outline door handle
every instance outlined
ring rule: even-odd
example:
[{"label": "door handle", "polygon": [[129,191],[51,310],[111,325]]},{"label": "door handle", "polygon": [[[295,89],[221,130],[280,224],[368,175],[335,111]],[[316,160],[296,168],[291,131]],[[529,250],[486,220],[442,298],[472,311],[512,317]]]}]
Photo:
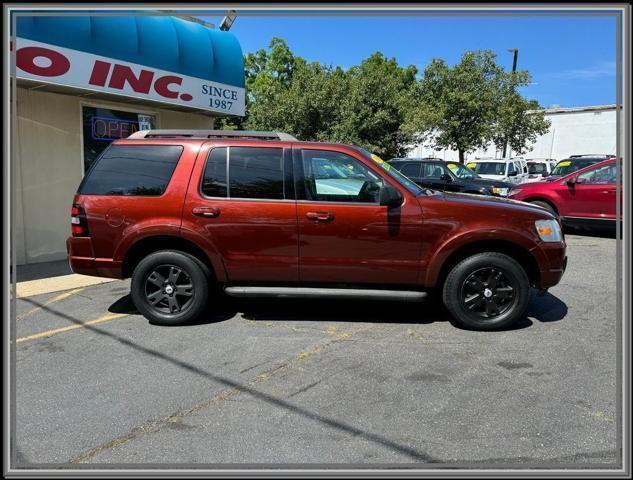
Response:
[{"label": "door handle", "polygon": [[220,213],[220,208],[214,207],[194,207],[192,210],[193,215],[211,218],[219,217]]},{"label": "door handle", "polygon": [[306,217],[310,220],[318,222],[330,222],[334,220],[335,216],[333,213],[327,212],[307,212]]}]

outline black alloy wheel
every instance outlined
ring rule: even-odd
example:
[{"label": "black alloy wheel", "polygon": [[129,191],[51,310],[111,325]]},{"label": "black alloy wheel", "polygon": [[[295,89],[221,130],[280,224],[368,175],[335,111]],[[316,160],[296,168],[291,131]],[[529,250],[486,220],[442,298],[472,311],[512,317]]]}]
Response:
[{"label": "black alloy wheel", "polygon": [[168,314],[172,314],[182,312],[191,305],[194,293],[194,286],[188,273],[181,268],[174,265],[159,265],[153,269],[146,278],[145,285],[145,295],[148,303],[159,312]]},{"label": "black alloy wheel", "polygon": [[493,267],[484,267],[470,274],[464,281],[462,287],[462,300],[465,306],[469,311],[483,319],[493,319],[506,312],[512,305],[515,295],[515,289],[508,278],[501,269]]},{"label": "black alloy wheel", "polygon": [[212,273],[201,260],[185,252],[174,250],[164,250],[150,253],[137,264],[132,275],[131,290],[132,299],[137,309],[153,324],[169,326],[185,324],[200,317],[205,311],[209,297],[209,285],[213,277]]},{"label": "black alloy wheel", "polygon": [[449,271],[442,287],[442,299],[445,306],[455,321],[465,328],[479,330],[496,330],[508,327],[522,318],[527,308],[530,297],[530,281],[525,271],[519,262],[508,255],[498,252],[482,252],[470,256],[462,260]]}]

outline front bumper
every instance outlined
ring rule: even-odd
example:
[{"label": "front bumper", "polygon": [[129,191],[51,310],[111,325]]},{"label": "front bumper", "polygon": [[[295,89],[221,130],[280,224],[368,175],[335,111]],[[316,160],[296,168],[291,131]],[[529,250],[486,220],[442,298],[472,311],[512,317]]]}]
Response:
[{"label": "front bumper", "polygon": [[536,258],[539,268],[539,281],[537,287],[542,289],[546,289],[554,286],[558,284],[562,278],[567,266],[566,246],[564,242],[549,243],[547,242],[542,242],[531,251]]}]

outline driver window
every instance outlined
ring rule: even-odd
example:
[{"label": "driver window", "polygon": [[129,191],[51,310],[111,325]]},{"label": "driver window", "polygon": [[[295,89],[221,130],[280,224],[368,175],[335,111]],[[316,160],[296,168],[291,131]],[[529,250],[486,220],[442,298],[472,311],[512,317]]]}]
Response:
[{"label": "driver window", "polygon": [[432,163],[425,163],[424,166],[424,178],[431,179],[440,179],[443,174],[445,173],[441,165],[436,164]]},{"label": "driver window", "polygon": [[593,169],[578,175],[576,181],[577,183],[586,184],[616,184],[616,168],[615,164],[608,165]]},{"label": "driver window", "polygon": [[508,174],[516,173],[517,171],[515,167],[515,166],[514,162],[511,162],[507,165],[509,165],[508,172]]},{"label": "driver window", "polygon": [[306,195],[307,200],[320,201],[345,202],[379,203],[379,197],[383,182],[382,178],[377,175],[358,160],[348,155],[332,151],[310,150],[302,150],[302,162]]}]

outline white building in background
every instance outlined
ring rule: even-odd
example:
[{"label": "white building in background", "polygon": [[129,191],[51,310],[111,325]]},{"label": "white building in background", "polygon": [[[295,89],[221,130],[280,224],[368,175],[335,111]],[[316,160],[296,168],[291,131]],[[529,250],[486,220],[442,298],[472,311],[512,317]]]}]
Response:
[{"label": "white building in background", "polygon": [[[549,132],[537,138],[531,149],[521,156],[528,158],[552,158],[558,160],[563,159],[575,154],[616,154],[616,105],[603,105],[569,108],[552,108],[544,109],[545,117],[551,121]],[[435,157],[450,161],[458,161],[458,152],[450,149],[436,150],[423,143],[410,149],[409,156],[416,157]],[[502,151],[493,145],[486,149],[479,149],[467,154],[465,159],[472,159],[480,157],[502,157]],[[513,151],[511,155],[516,156]]]}]

